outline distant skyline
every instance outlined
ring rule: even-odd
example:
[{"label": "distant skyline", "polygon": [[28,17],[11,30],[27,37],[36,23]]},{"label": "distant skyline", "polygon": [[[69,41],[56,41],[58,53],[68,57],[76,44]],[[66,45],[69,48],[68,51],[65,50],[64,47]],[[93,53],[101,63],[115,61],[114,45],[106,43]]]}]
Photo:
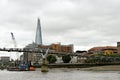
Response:
[{"label": "distant skyline", "polygon": [[13,47],[13,45],[11,37],[10,32],[13,32],[16,39],[17,47],[21,47],[22,48],[26,46],[28,44],[34,42],[35,38],[36,31],[37,25],[37,20],[39,16],[41,22],[42,32],[43,44],[49,44],[54,43],[61,42],[61,44],[74,44],[75,50],[87,50],[95,46],[116,46],[118,41],[120,41],[120,13],[120,0],[0,0],[0,47]]}]

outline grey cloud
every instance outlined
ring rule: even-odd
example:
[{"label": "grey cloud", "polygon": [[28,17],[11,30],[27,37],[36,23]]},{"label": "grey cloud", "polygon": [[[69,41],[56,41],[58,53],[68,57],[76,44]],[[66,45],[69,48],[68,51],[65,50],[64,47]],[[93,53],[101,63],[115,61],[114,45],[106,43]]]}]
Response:
[{"label": "grey cloud", "polygon": [[[119,33],[120,10],[119,12],[120,5],[120,1],[118,0],[8,0],[10,1],[5,0],[7,1],[3,3],[0,3],[0,13],[1,11],[0,18],[0,28],[2,31],[3,29],[2,34],[8,32],[5,36],[0,35],[0,38],[4,38],[0,41],[4,43],[5,38],[9,41],[7,42],[11,41],[7,38],[8,33],[11,31],[15,33],[16,35],[16,40],[17,40],[20,47],[25,45],[34,41],[35,33],[36,29],[37,17],[40,17],[41,21],[42,30],[44,43],[46,44],[50,44],[56,42],[60,42],[66,44],[72,43],[76,46],[81,48],[83,47],[87,48],[92,46],[107,45],[115,45],[116,41],[119,41]],[[5,44],[1,44],[2,47]],[[11,45],[11,43],[7,44]]]}]

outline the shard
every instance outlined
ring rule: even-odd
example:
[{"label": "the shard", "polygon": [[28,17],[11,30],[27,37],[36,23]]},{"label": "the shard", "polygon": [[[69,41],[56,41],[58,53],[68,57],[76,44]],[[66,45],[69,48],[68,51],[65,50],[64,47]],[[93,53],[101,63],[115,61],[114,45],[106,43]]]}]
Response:
[{"label": "the shard", "polygon": [[42,45],[42,35],[41,28],[40,19],[38,17],[37,27],[36,32],[35,43],[39,45]]}]

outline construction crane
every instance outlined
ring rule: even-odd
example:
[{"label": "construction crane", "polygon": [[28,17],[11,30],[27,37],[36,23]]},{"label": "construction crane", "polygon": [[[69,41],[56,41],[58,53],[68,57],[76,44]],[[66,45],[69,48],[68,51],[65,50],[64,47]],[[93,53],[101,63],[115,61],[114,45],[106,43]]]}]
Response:
[{"label": "construction crane", "polygon": [[[14,47],[15,49],[17,46],[17,44],[13,33],[11,31],[11,36],[13,41]],[[17,60],[19,58],[19,54],[17,53],[16,52]]]},{"label": "construction crane", "polygon": [[11,32],[12,39],[14,44],[14,48],[16,48],[17,47],[15,38],[13,33]]},{"label": "construction crane", "polygon": [[[28,62],[26,63],[24,62],[16,62],[17,65],[15,65],[19,67],[19,70],[34,70],[34,66],[33,68]],[[16,40],[13,33],[11,31],[11,36],[13,41],[14,47],[15,49],[17,46]],[[16,53],[17,59],[17,61],[19,61],[19,53]]]}]

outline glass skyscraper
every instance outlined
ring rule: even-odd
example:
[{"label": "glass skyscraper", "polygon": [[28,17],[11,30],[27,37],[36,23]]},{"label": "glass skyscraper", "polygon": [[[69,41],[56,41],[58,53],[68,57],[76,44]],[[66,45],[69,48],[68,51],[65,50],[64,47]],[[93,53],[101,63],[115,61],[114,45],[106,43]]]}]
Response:
[{"label": "glass skyscraper", "polygon": [[35,43],[39,45],[42,45],[42,37],[41,28],[40,19],[38,17],[37,27],[36,32]]}]

